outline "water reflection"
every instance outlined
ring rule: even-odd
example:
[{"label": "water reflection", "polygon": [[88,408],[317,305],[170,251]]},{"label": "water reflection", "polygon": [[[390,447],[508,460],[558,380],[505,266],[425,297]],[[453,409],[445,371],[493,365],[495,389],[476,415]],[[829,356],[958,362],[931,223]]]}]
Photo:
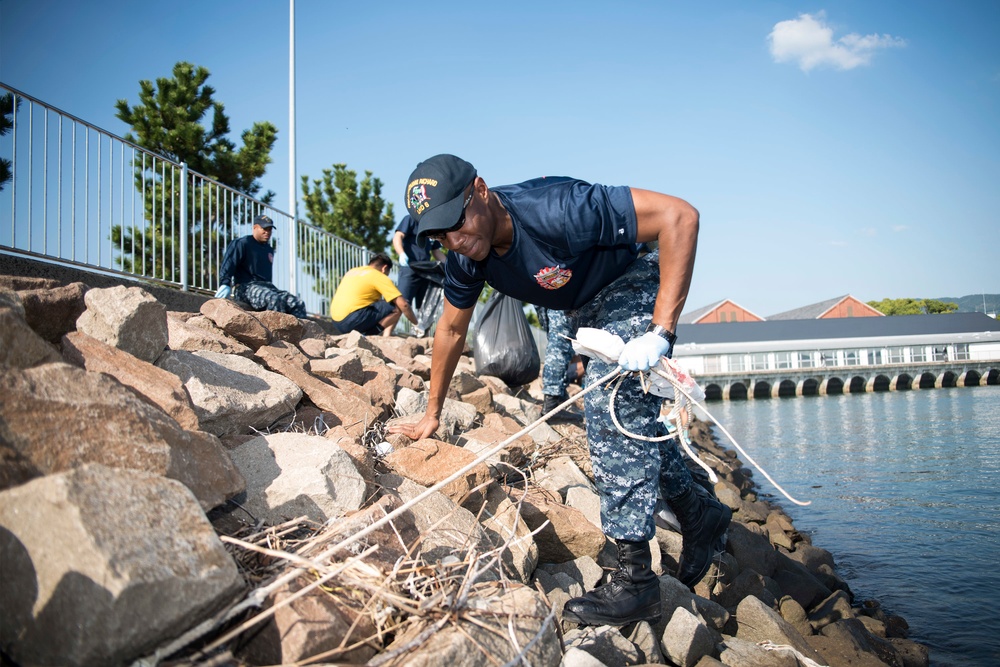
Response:
[{"label": "water reflection", "polygon": [[761,474],[754,475],[763,494],[784,507],[801,531],[811,535],[815,544],[831,551],[859,600],[872,596],[908,620],[913,638],[932,647],[931,664],[989,664],[1000,652],[1000,632],[987,633],[984,625],[969,619],[993,618],[992,592],[1000,587],[997,557],[1000,552],[1000,512],[995,477],[1000,467],[1000,387],[992,386],[709,403],[708,408],[754,458],[795,498],[814,501],[806,508],[786,502]]}]

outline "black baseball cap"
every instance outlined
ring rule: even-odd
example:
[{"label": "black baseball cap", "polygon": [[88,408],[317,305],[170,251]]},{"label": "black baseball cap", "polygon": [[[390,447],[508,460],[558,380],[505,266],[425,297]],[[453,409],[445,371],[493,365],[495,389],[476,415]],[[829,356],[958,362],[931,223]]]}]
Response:
[{"label": "black baseball cap", "polygon": [[272,220],[269,216],[265,215],[259,215],[254,218],[253,223],[254,225],[258,225],[264,228],[273,228],[274,224]]},{"label": "black baseball cap", "polygon": [[418,164],[408,179],[405,196],[407,211],[418,224],[417,239],[423,239],[429,234],[449,229],[458,222],[464,204],[463,193],[477,175],[476,169],[468,162],[451,154],[440,154],[427,159]]}]

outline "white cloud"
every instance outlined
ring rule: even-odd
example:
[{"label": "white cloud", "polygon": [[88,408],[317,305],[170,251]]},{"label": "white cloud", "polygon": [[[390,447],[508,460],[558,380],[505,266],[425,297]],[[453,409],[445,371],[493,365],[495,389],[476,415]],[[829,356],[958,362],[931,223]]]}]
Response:
[{"label": "white cloud", "polygon": [[877,229],[872,227],[862,228],[861,232],[864,236],[873,237],[877,235]]},{"label": "white cloud", "polygon": [[897,233],[906,231],[910,228],[906,225],[900,225],[902,224],[898,225],[894,225],[892,228],[892,231]]},{"label": "white cloud", "polygon": [[805,73],[818,66],[827,65],[837,69],[846,70],[869,64],[875,52],[881,49],[906,46],[906,40],[889,35],[861,35],[851,33],[834,41],[833,29],[826,24],[825,12],[821,11],[815,15],[801,14],[797,19],[778,22],[768,37],[772,56],[777,63],[796,62]]}]

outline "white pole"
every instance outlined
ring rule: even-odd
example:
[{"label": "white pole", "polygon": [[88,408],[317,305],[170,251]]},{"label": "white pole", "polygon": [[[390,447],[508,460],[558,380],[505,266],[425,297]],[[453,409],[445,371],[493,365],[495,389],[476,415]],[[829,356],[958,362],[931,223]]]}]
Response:
[{"label": "white pole", "polygon": [[289,67],[289,212],[292,218],[291,222],[289,250],[290,256],[290,293],[297,294],[297,233],[296,154],[295,109],[295,0],[290,0]]}]

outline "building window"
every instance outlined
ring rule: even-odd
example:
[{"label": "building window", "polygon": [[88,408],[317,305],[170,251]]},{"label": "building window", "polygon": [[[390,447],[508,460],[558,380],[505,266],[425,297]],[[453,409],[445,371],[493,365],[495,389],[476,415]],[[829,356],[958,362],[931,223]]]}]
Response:
[{"label": "building window", "polygon": [[847,317],[852,317],[854,316],[853,309],[853,305],[848,304],[850,305],[847,305]]},{"label": "building window", "polygon": [[788,369],[792,368],[792,352],[776,352],[775,355],[776,369]]},{"label": "building window", "polygon": [[947,346],[935,346],[933,349],[934,361],[939,362],[948,361]]},{"label": "building window", "polygon": [[911,361],[915,363],[926,362],[927,360],[926,347],[922,346],[911,348],[910,353]]},{"label": "building window", "polygon": [[849,366],[855,366],[860,364],[860,355],[858,350],[851,349],[853,350],[844,350],[844,365]]},{"label": "building window", "polygon": [[737,311],[731,311],[730,316],[730,320],[731,322],[735,322],[739,321],[738,318]]},{"label": "building window", "polygon": [[815,366],[813,352],[798,352],[798,368],[811,368]]},{"label": "building window", "polygon": [[867,363],[870,365],[881,365],[883,362],[883,351],[880,349],[869,349],[867,352]]},{"label": "building window", "polygon": [[753,353],[751,360],[751,366],[752,370],[765,370],[768,368],[767,359],[767,353]]},{"label": "building window", "polygon": [[968,344],[956,344],[953,346],[954,352],[954,360],[968,360],[971,358],[969,352],[969,348]]},{"label": "building window", "polygon": [[728,367],[730,372],[747,370],[746,369],[745,355],[728,355]]},{"label": "building window", "polygon": [[718,314],[720,324],[721,323],[725,323],[727,320],[727,315],[724,311],[720,311]]},{"label": "building window", "polygon": [[820,365],[824,367],[833,367],[838,365],[837,360],[837,351],[828,350],[828,351],[820,351]]},{"label": "building window", "polygon": [[900,364],[904,363],[903,351],[903,347],[888,347],[888,363],[893,364]]},{"label": "building window", "polygon": [[704,364],[705,362],[705,373],[721,373],[722,371],[721,357],[718,355],[710,355],[705,357]]}]

